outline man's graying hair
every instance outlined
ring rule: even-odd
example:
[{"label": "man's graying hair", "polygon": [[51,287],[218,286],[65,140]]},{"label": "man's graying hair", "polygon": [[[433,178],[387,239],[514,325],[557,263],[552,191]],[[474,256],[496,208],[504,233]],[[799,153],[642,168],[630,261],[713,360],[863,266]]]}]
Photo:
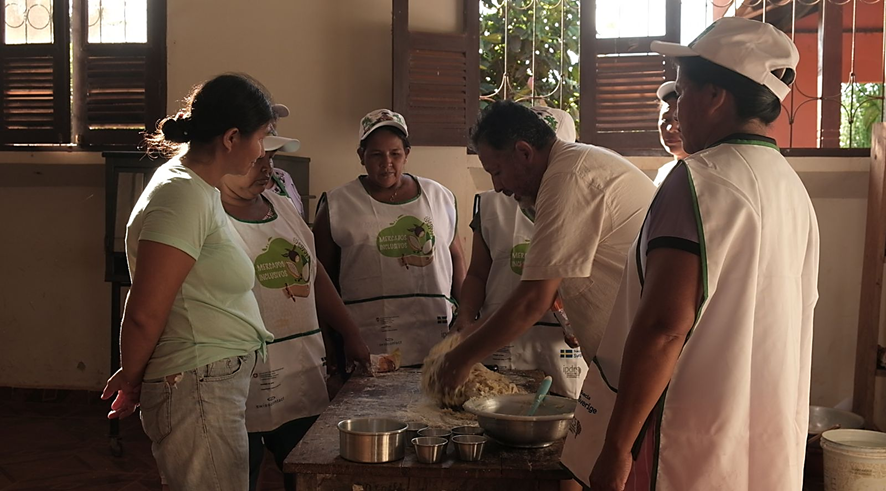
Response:
[{"label": "man's graying hair", "polygon": [[511,149],[517,141],[525,141],[535,148],[540,149],[551,143],[556,137],[555,131],[535,113],[526,106],[510,101],[497,101],[483,110],[478,121],[470,130],[470,136],[472,147],[475,151],[481,141],[498,150]]}]

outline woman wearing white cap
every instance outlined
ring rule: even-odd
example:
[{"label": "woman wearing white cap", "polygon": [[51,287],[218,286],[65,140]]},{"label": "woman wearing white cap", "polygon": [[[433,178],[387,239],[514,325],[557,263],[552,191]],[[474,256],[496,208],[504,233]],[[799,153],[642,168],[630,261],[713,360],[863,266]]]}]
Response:
[{"label": "woman wearing white cap", "polygon": [[657,90],[656,95],[660,102],[659,127],[660,142],[665,150],[675,159],[664,164],[659,168],[653,181],[656,186],[660,186],[663,181],[680,160],[688,156],[684,150],[678,122],[676,118],[677,102],[676,81],[666,81]]},{"label": "woman wearing white cap", "polygon": [[[234,233],[234,240],[247,255],[254,268],[256,281],[253,290],[265,325],[275,338],[269,343],[266,357],[256,363],[246,403],[246,426],[249,438],[249,490],[256,488],[265,448],[273,454],[277,466],[282,470],[283,460],[303,437],[329,402],[326,386],[325,347],[317,316],[340,333],[345,341],[345,353],[350,359],[369,367],[369,352],[323,267],[317,262],[312,233],[288,197],[266,189],[273,169],[266,154],[244,176],[230,175],[223,177],[219,185],[222,204]],[[265,148],[289,145],[290,152],[297,150],[298,140],[268,135],[264,141]],[[295,489],[291,474],[284,477],[285,489]]]},{"label": "woman wearing white cap", "polygon": [[797,49],[788,37],[769,24],[738,18],[725,18],[716,22],[687,47],[654,41],[652,49],[677,58],[678,116],[687,157],[677,165],[660,187],[629,259],[617,302],[591,371],[585,382],[561,461],[591,490],[764,490],[797,491],[801,490],[808,416],[813,310],[816,303],[819,241],[816,217],[805,188],[765,131],[780,113],[780,101],[788,94],[798,59]]},{"label": "woman wearing white cap", "polygon": [[288,197],[292,202],[302,218],[306,218],[301,196],[294,184],[292,177],[285,170],[275,167],[273,157],[278,152],[296,152],[300,147],[300,142],[294,139],[278,136],[276,127],[278,120],[289,116],[290,112],[287,106],[278,103],[271,106],[275,117],[271,133],[264,142],[265,154],[263,158],[268,160],[272,170],[267,188],[280,195]]},{"label": "woman wearing white cap", "polygon": [[[473,247],[471,260],[462,290],[462,297],[454,329],[467,331],[481,323],[476,317],[487,318],[501,306],[520,283],[524,259],[529,250],[534,229],[533,210],[524,210],[513,197],[491,190],[476,195],[474,201],[474,215],[471,225],[473,232]],[[553,378],[551,393],[577,398],[587,366],[579,351],[565,342],[561,325],[550,311],[512,343],[498,350],[485,360],[484,364],[495,365],[503,369],[532,370],[540,369]],[[575,141],[575,122],[567,112],[537,105],[531,109],[556,132],[558,138],[571,143]]]},{"label": "woman wearing white cap", "polygon": [[343,299],[373,354],[399,352],[403,366],[420,364],[433,346],[447,333],[465,273],[463,254],[456,232],[457,218],[454,194],[437,182],[403,173],[410,150],[406,122],[400,114],[386,109],[369,112],[360,122],[358,155],[367,173],[323,196],[318,207],[315,231],[319,258],[337,283]]}]

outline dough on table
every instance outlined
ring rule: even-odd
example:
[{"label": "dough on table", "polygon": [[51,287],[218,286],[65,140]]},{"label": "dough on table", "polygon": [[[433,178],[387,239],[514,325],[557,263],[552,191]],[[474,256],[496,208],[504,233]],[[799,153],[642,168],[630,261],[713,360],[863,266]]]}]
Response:
[{"label": "dough on table", "polygon": [[437,377],[445,355],[461,342],[461,337],[459,333],[452,333],[431,349],[423,364],[422,371],[422,391],[443,407],[460,407],[471,398],[485,396],[520,393],[524,392],[503,375],[492,371],[479,363],[474,365],[465,384],[455,390],[443,390]]}]

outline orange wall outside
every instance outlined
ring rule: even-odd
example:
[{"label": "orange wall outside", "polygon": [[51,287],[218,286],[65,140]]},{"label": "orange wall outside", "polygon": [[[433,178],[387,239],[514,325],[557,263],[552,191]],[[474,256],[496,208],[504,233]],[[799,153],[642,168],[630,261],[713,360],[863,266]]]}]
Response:
[{"label": "orange wall outside", "polygon": [[[817,31],[820,14],[815,13],[798,21],[794,40],[800,54],[800,60],[797,70],[797,78],[793,86],[792,94],[785,100],[783,113],[770,129],[770,133],[781,147],[809,148],[817,146],[818,101],[805,102],[818,96],[818,36]],[[880,32],[871,33],[857,32],[855,36],[855,69],[856,81],[860,83],[875,83],[882,82],[884,77],[882,28],[884,15],[882,1],[872,5],[857,0],[856,29],[878,28]],[[851,71],[852,35],[852,3],[843,6],[844,35],[841,76],[844,83],[848,83]],[[792,140],[788,115],[791,111],[794,115],[793,134]],[[838,104],[836,100],[824,104]]]}]

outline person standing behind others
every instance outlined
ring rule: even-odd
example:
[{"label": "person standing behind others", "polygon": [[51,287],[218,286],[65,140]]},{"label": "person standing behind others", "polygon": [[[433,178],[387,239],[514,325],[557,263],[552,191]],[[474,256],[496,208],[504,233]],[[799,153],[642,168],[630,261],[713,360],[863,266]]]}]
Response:
[{"label": "person standing behind others", "polygon": [[289,198],[303,219],[307,219],[301,196],[294,183],[290,174],[283,169],[275,166],[273,160],[274,155],[278,152],[292,153],[297,151],[299,147],[298,141],[278,136],[277,125],[280,118],[284,118],[290,116],[290,111],[288,107],[282,104],[273,104],[272,108],[275,118],[273,122],[270,136],[265,139],[264,146],[267,153],[265,157],[270,161],[272,172],[266,188],[280,195]]},{"label": "person standing behind others", "polygon": [[561,460],[570,471],[593,490],[651,489],[662,491],[706,490],[801,491],[808,421],[814,307],[818,298],[819,231],[813,206],[804,185],[771,139],[764,135],[779,115],[800,56],[790,37],[769,24],[737,17],[717,20],[688,46],[654,41],[651,49],[677,59],[678,116],[687,157],[673,169],[659,189],[629,259],[617,304],[591,371],[585,381]]},{"label": "person standing behind others", "polygon": [[[525,257],[529,251],[534,227],[530,212],[523,211],[513,197],[491,190],[475,196],[474,205],[472,257],[462,290],[458,316],[453,327],[456,331],[468,333],[472,326],[491,316],[502,304],[519,284]],[[553,378],[551,393],[576,398],[588,366],[579,353],[565,342],[561,326],[552,312],[548,312],[516,340],[493,353],[482,363],[497,366],[501,369],[532,370],[539,369]],[[575,125],[570,115],[562,110],[538,106],[531,109],[555,131],[558,138],[572,144],[575,140]]]},{"label": "person standing behind others", "polygon": [[121,367],[108,381],[101,398],[106,399],[116,393],[108,418],[128,417],[141,403],[141,419],[164,483],[174,490],[198,489],[242,491],[248,487],[248,446],[245,419],[246,400],[257,351],[263,353],[273,337],[265,328],[252,290],[254,275],[251,261],[235,243],[216,188],[225,174],[245,175],[264,151],[261,142],[268,133],[272,115],[269,99],[262,89],[245,76],[226,73],[194,88],[179,114],[161,121],[157,133],[146,138],[150,150],[174,157],[155,172],[134,207],[127,226],[126,249],[132,284],[126,301],[121,330]]},{"label": "person standing behind others", "polygon": [[653,183],[658,187],[680,160],[685,158],[689,155],[684,149],[678,121],[676,117],[678,96],[676,90],[676,81],[666,81],[657,90],[656,95],[660,102],[659,134],[662,147],[675,159],[659,167]]},{"label": "person standing behind others", "polygon": [[464,258],[456,229],[457,217],[455,197],[451,191],[434,181],[404,173],[410,148],[406,123],[401,114],[385,109],[369,112],[360,122],[358,155],[367,173],[321,197],[314,229],[319,258],[339,287],[342,298],[358,325],[373,354],[391,353],[399,349],[403,366],[420,365],[431,348],[447,334],[465,274]]},{"label": "person standing behind others", "polygon": [[523,209],[537,209],[532,246],[525,260],[520,283],[499,309],[476,330],[445,356],[437,376],[444,389],[453,390],[464,384],[473,365],[521,335],[549,311],[559,292],[586,361],[593,357],[611,311],[629,247],[638,232],[655,187],[646,175],[615,152],[595,146],[558,140],[553,130],[529,108],[510,101],[499,101],[487,107],[472,130],[471,139],[485,170],[491,175],[495,190],[515,198]]},{"label": "person standing behind others", "polygon": [[[257,363],[247,399],[246,426],[249,433],[249,490],[256,490],[265,450],[270,450],[278,467],[282,471],[283,461],[304,436],[328,404],[325,369],[326,351],[318,317],[322,318],[343,336],[347,357],[369,369],[369,351],[324,269],[317,261],[312,233],[289,199],[265,188],[273,170],[267,152],[245,176],[230,175],[223,177],[219,186],[223,206],[236,236],[235,240],[253,262],[256,281],[254,291],[265,325],[276,338],[268,346],[267,358]],[[265,148],[283,143],[295,152],[299,145],[298,139],[270,136],[265,139]],[[284,473],[284,489],[295,490],[294,475]]]}]

